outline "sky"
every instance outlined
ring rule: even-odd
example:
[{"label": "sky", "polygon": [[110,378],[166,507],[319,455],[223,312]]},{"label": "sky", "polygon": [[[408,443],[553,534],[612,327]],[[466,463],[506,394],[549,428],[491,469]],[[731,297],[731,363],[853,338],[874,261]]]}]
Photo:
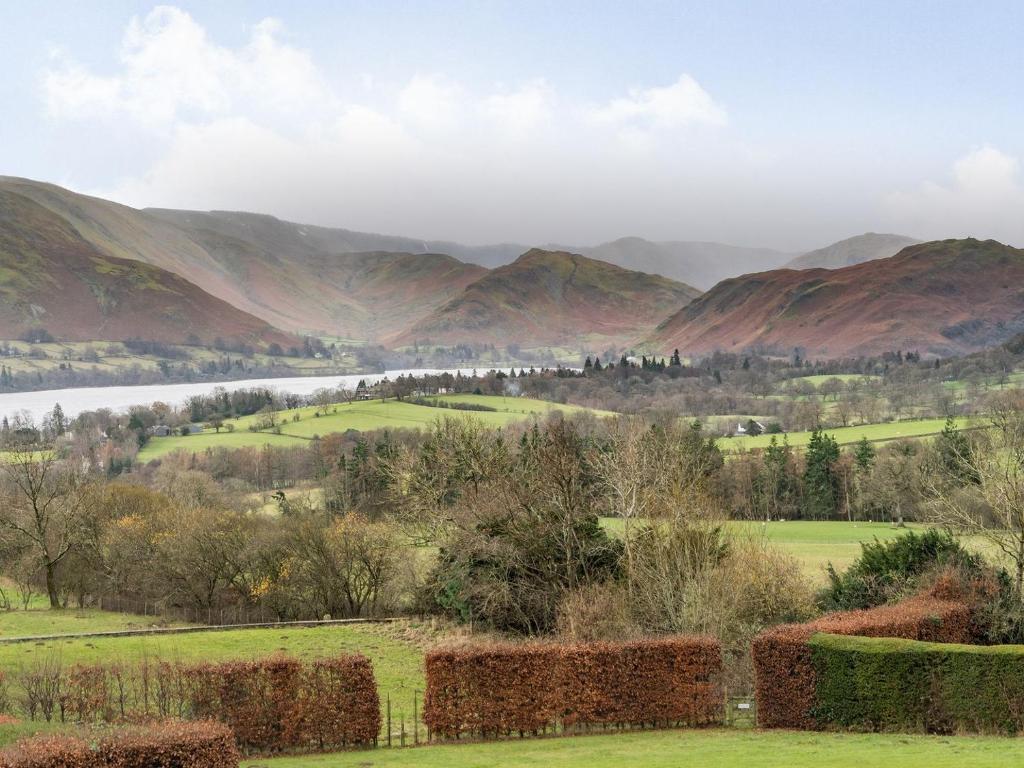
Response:
[{"label": "sky", "polygon": [[305,223],[470,243],[491,242],[593,244],[632,234],[654,240],[710,240],[800,252],[866,231],[895,232],[925,239],[974,235],[1024,247],[1024,45],[1024,2],[869,1],[706,2],[455,2],[222,0],[161,5],[125,0],[86,3],[0,0],[0,173],[44,180],[135,206],[258,211]]}]

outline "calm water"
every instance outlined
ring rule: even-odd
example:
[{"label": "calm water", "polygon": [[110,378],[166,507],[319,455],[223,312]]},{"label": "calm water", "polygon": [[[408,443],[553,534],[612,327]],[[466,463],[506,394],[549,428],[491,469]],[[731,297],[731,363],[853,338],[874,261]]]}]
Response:
[{"label": "calm water", "polygon": [[393,379],[400,375],[423,375],[447,372],[471,375],[475,369],[463,369],[415,369],[391,370],[381,374],[364,374],[329,376],[253,379],[224,382],[63,389],[18,393],[0,394],[0,417],[12,415],[20,411],[28,411],[37,422],[59,402],[67,417],[73,417],[82,412],[108,408],[114,411],[123,411],[135,405],[144,405],[159,401],[180,407],[190,396],[210,393],[218,387],[229,391],[259,387],[264,387],[306,396],[321,388],[338,388],[354,389],[361,379],[372,385],[385,377]]}]

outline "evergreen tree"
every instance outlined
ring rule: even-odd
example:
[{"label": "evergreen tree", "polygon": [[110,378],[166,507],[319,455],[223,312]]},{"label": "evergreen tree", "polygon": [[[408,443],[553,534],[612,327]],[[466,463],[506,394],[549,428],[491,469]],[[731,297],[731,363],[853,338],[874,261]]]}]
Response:
[{"label": "evergreen tree", "polygon": [[805,453],[804,488],[804,511],[806,516],[815,519],[830,519],[836,514],[838,507],[838,478],[834,468],[839,458],[839,449],[836,441],[832,436],[825,434],[819,429],[814,429]]},{"label": "evergreen tree", "polygon": [[859,472],[864,473],[869,472],[874,463],[876,455],[876,451],[866,437],[862,437],[854,451],[854,458],[856,466]]},{"label": "evergreen tree", "polygon": [[595,371],[602,371],[603,369],[601,362],[599,357],[595,357],[594,368]]},{"label": "evergreen tree", "polygon": [[950,480],[961,486],[980,484],[981,480],[976,469],[973,465],[973,448],[967,436],[957,428],[955,420],[951,417],[947,417],[944,428],[935,441],[935,447],[941,467]]},{"label": "evergreen tree", "polygon": [[681,366],[681,360],[679,350],[675,349],[672,356],[670,360],[670,365],[675,366]]},{"label": "evergreen tree", "polygon": [[589,370],[593,368],[593,364],[591,358],[587,356],[583,367],[585,371]]},{"label": "evergreen tree", "polygon": [[796,479],[792,476],[791,465],[791,449],[785,436],[781,445],[774,435],[762,456],[762,464],[755,482],[759,508],[766,520],[778,519],[787,517],[793,508],[797,493]]}]

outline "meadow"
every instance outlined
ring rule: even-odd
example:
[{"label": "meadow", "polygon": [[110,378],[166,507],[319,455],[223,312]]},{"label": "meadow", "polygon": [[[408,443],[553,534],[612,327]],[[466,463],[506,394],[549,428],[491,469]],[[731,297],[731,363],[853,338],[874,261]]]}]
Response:
[{"label": "meadow", "polygon": [[[836,439],[839,445],[852,445],[864,438],[873,443],[904,439],[918,439],[935,435],[941,432],[945,425],[945,419],[923,419],[888,422],[847,427],[840,427],[822,430]],[[808,431],[774,435],[764,434],[752,437],[736,437],[723,439],[718,443],[723,450],[730,452],[767,448],[774,437],[781,445],[784,437],[792,447],[802,447],[807,445],[813,433]],[[957,428],[963,428],[969,426],[966,419],[956,419]]]},{"label": "meadow", "polygon": [[471,417],[490,427],[502,427],[514,422],[543,417],[555,411],[568,415],[589,412],[601,416],[612,415],[606,411],[593,411],[582,407],[526,398],[467,394],[430,398],[444,402],[493,408],[494,411],[475,411],[436,407],[395,400],[371,400],[337,404],[324,407],[308,406],[281,411],[276,414],[277,427],[271,430],[249,431],[265,418],[264,413],[227,421],[219,433],[210,430],[196,435],[152,438],[137,456],[140,461],[149,461],[179,449],[198,452],[217,447],[233,448],[269,445],[280,446],[301,445],[314,437],[353,430],[364,431],[391,428],[424,429],[444,416]]},{"label": "meadow", "polygon": [[558,738],[513,740],[487,743],[452,744],[254,760],[244,764],[250,768],[395,768],[409,766],[420,768],[485,768],[496,765],[518,768],[549,765],[564,768],[614,768],[640,764],[648,768],[702,768],[706,766],[735,766],[739,768],[869,768],[888,766],[903,768],[997,768],[1024,763],[1024,740],[1007,738],[910,736],[894,734],[852,734],[722,729],[635,732]]}]

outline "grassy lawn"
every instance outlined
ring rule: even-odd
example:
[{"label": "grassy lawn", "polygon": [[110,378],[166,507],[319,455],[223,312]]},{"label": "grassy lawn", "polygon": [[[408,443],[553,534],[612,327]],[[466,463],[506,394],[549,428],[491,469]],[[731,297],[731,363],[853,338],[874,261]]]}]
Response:
[{"label": "grassy lawn", "polygon": [[[894,422],[828,429],[823,431],[835,438],[840,445],[855,444],[865,437],[870,442],[878,442],[906,438],[918,438],[933,435],[941,432],[945,424],[945,419],[926,419],[920,420]],[[720,440],[720,447],[726,451],[762,449],[768,446],[773,436],[781,443],[784,435],[771,435],[763,434],[755,437],[737,437]],[[791,446],[798,447],[806,446],[812,434],[811,432],[793,432],[786,435]],[[957,426],[961,428],[969,425],[965,419],[958,419]]]},{"label": "grassy lawn", "polygon": [[51,653],[65,665],[79,663],[92,664],[116,661],[131,664],[144,660],[217,661],[263,657],[280,653],[306,659],[330,656],[347,652],[360,652],[372,660],[383,704],[385,695],[391,695],[395,717],[408,710],[407,720],[411,718],[413,691],[423,691],[424,681],[422,663],[423,653],[416,645],[400,636],[400,628],[386,625],[347,625],[335,626],[252,629],[154,636],[67,639],[33,643],[0,644],[0,672],[14,673],[23,664],[44,658]]},{"label": "grassy lawn", "polygon": [[[424,406],[407,402],[371,400],[328,406],[324,415],[316,416],[317,408],[311,406],[278,412],[281,435],[270,431],[252,432],[248,428],[263,419],[262,415],[247,416],[232,421],[235,431],[207,432],[186,437],[178,436],[151,439],[138,455],[139,460],[145,462],[179,449],[196,452],[215,447],[234,448],[269,444],[282,446],[299,445],[316,435],[321,436],[350,430],[363,431],[388,428],[426,428],[444,416],[474,418],[491,427],[502,427],[514,422],[535,418],[541,418],[554,411],[570,414],[584,412],[589,409],[526,398],[477,395],[452,395],[434,399],[465,404],[487,405],[496,411],[472,411]],[[610,415],[603,411],[591,411],[598,415]]]},{"label": "grassy lawn", "polygon": [[704,730],[658,731],[451,745],[436,745],[403,749],[386,749],[248,761],[245,766],[273,768],[297,768],[314,765],[323,768],[386,768],[402,766],[421,768],[467,768],[555,766],[562,768],[617,768],[622,765],[649,768],[994,768],[1024,764],[1024,739],[986,737],[937,737],[876,734],[854,734],[708,729]]},{"label": "grassy lawn", "polygon": [[824,375],[813,375],[798,377],[786,380],[790,382],[804,382],[809,383],[817,387],[824,382],[833,379],[838,379],[845,383],[852,381],[859,381],[866,382],[874,380],[881,380],[880,376],[864,374],[826,374]]}]

